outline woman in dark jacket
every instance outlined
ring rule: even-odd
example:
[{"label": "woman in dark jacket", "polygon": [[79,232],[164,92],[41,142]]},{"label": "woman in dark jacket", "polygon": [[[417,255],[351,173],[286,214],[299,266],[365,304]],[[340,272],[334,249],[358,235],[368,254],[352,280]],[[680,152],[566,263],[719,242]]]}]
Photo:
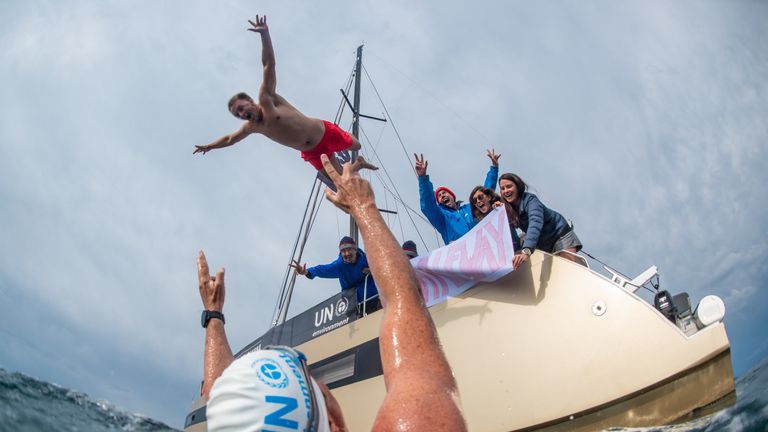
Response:
[{"label": "woman in dark jacket", "polygon": [[513,225],[525,232],[522,253],[514,257],[514,264],[516,268],[528,259],[531,254],[537,249],[556,254],[564,258],[577,262],[579,261],[574,254],[581,250],[582,246],[572,227],[561,214],[544,206],[534,194],[527,192],[527,185],[517,174],[505,173],[499,179],[500,194],[503,201],[511,205]]},{"label": "woman in dark jacket", "polygon": [[510,224],[510,230],[513,243],[516,252],[519,252],[521,245],[520,239],[516,231],[516,227],[512,223],[514,217],[509,205],[504,203],[500,196],[492,189],[481,186],[476,186],[472,191],[469,198],[469,202],[471,207],[471,212],[475,223],[479,222],[495,208],[501,205],[505,206]]}]

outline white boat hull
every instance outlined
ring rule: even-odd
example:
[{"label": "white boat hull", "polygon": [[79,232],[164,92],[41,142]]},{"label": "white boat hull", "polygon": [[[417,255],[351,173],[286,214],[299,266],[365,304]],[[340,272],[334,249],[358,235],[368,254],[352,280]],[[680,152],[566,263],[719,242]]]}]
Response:
[{"label": "white boat hull", "polygon": [[[715,323],[688,336],[645,301],[602,276],[575,263],[543,253],[535,253],[527,264],[494,283],[482,283],[461,295],[430,308],[445,352],[456,377],[469,430],[480,431],[566,430],[571,431],[601,430],[608,427],[637,427],[667,424],[706,413],[703,408],[734,395],[734,385],[729,343],[723,323]],[[377,338],[382,312],[379,311],[297,346],[312,360],[321,361]],[[377,376],[333,388],[352,431],[369,430],[385,394],[383,376]]]}]

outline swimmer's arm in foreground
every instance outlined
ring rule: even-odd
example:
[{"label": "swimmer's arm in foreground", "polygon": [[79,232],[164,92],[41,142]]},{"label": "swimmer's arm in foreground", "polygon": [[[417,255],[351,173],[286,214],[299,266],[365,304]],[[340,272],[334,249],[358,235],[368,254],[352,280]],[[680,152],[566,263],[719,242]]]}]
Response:
[{"label": "swimmer's arm in foreground", "polygon": [[322,160],[326,170],[338,188],[336,193],[326,190],[326,197],[339,208],[351,214],[356,221],[366,245],[369,264],[378,286],[384,308],[380,334],[380,351],[387,394],[374,422],[373,430],[413,430],[466,431],[466,426],[461,410],[457,384],[439,342],[436,328],[425,306],[414,271],[395,238],[387,227],[375,204],[374,195],[369,183],[358,175],[360,164],[345,164],[341,176],[336,172],[324,154]]},{"label": "swimmer's arm in foreground", "polygon": [[[215,381],[229,365],[233,362],[234,358],[226,335],[223,322],[218,319],[211,319],[206,328],[204,360],[204,379],[202,395],[207,402],[210,391]],[[205,310],[222,312],[225,299],[224,268],[220,269],[214,277],[210,275],[206,258],[204,252],[200,251],[197,261],[200,296]]]}]

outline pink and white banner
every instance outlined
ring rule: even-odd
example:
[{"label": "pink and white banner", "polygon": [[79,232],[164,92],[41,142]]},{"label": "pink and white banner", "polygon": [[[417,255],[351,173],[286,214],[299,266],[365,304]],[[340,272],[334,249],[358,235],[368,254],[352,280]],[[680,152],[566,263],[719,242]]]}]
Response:
[{"label": "pink and white banner", "polygon": [[461,238],[424,256],[419,256],[410,260],[420,282],[423,296],[428,307],[443,301],[448,297],[460,294],[480,282],[492,282],[512,272],[514,251],[507,215],[503,208],[495,209],[471,230]]}]

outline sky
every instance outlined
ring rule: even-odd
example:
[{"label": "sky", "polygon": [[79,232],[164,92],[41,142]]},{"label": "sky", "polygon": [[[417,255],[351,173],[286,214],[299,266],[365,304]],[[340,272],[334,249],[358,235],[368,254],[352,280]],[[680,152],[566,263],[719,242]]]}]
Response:
[{"label": "sky", "polygon": [[[197,251],[204,248],[212,268],[227,267],[227,331],[235,351],[267,330],[315,173],[295,152],[258,136],[203,156],[191,154],[195,145],[208,143],[240,126],[226,110],[227,99],[239,90],[256,94],[261,80],[259,36],[246,31],[248,17],[267,14],[277,58],[278,92],[308,115],[332,120],[353,65],[355,48],[364,42],[364,66],[373,83],[363,82],[362,113],[392,118],[387,124],[364,119],[363,153],[388,171],[371,177],[380,207],[400,210],[400,218],[387,217],[399,240],[418,239],[420,252],[439,247],[436,233],[414,214],[414,225],[379,181],[389,175],[405,203],[418,210],[418,191],[410,153],[424,153],[433,183],[451,187],[462,200],[486,177],[488,147],[501,153],[501,172],[518,172],[545,204],[572,220],[587,251],[631,277],[657,264],[664,290],[689,293],[694,303],[710,293],[724,298],[735,372],[740,375],[768,354],[768,187],[768,3],[757,1],[622,1],[357,2],[203,1],[7,1],[0,2],[4,24],[0,29],[0,215],[0,302],[4,314],[0,337],[0,366],[63,385],[179,427],[200,387],[203,337],[195,262]],[[303,258],[311,265],[333,261],[349,222],[324,202]],[[337,282],[299,279],[290,316],[339,291]]]}]

